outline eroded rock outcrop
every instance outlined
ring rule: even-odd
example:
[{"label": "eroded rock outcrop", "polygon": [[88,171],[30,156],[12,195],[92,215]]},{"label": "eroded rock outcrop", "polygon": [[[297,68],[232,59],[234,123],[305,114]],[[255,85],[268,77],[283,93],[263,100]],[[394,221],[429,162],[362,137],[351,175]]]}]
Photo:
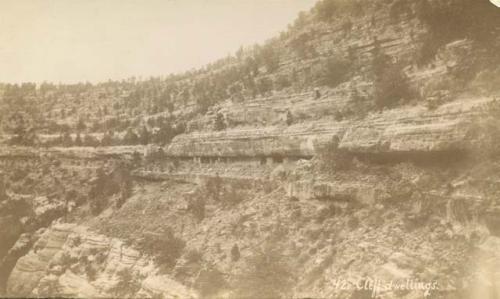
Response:
[{"label": "eroded rock outcrop", "polygon": [[[7,282],[7,294],[13,296],[53,296],[57,295],[71,297],[108,297],[127,293],[122,289],[117,289],[117,285],[130,284],[130,293],[126,296],[134,296],[139,294],[143,296],[162,295],[166,298],[178,297],[183,298],[192,298],[197,296],[183,286],[164,275],[159,274],[158,270],[151,260],[139,252],[124,245],[122,241],[94,233],[83,227],[72,224],[57,223],[44,232],[28,254],[19,259]],[[123,270],[132,274],[133,280],[123,282]]]}]

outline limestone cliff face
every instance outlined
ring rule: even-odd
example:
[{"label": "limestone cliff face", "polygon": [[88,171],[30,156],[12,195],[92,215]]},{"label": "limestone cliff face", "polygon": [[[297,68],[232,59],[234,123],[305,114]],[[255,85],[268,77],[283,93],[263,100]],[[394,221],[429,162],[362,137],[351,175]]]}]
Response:
[{"label": "limestone cliff face", "polygon": [[423,107],[415,107],[394,109],[380,114],[372,114],[364,120],[352,126],[346,133],[341,142],[340,147],[354,152],[364,152],[379,153],[451,151],[465,149],[470,137],[471,124],[476,121],[478,116],[486,114],[482,109],[484,104],[489,103],[492,99],[484,98],[477,99],[463,99],[442,106],[433,111],[429,111]]},{"label": "limestone cliff face", "polygon": [[[19,259],[7,282],[7,295],[12,296],[53,296],[58,295],[68,297],[107,297],[120,295],[125,296],[143,296],[162,295],[166,298],[193,298],[197,296],[180,284],[159,273],[153,262],[139,252],[124,245],[121,241],[91,232],[84,227],[73,224],[66,224],[58,223],[44,231],[29,253]],[[119,275],[123,269],[133,276],[126,281]]]},{"label": "limestone cliff face", "polygon": [[317,122],[304,125],[297,125],[289,127],[281,126],[262,128],[234,129],[222,132],[204,133],[194,133],[176,137],[167,150],[167,154],[174,156],[189,156],[193,157],[198,156],[226,157],[249,156],[267,156],[278,154],[292,156],[312,156],[314,153],[315,143],[322,142],[326,142],[336,136],[341,136],[347,124],[322,122]]},{"label": "limestone cliff face", "polygon": [[347,121],[327,121],[302,123],[291,126],[280,126],[261,128],[234,129],[221,132],[203,133],[193,133],[176,137],[167,150],[167,154],[174,156],[202,157],[206,156],[219,157],[244,156],[269,156],[275,154],[287,156],[314,156],[321,145],[331,140],[336,136],[340,141],[340,148],[353,152],[383,153],[425,152],[448,151],[465,149],[469,142],[471,125],[482,115],[486,113],[482,107],[491,102],[492,98],[477,98],[473,99],[461,99],[444,105],[434,110],[430,110],[423,106],[404,107],[371,114],[364,119]]}]

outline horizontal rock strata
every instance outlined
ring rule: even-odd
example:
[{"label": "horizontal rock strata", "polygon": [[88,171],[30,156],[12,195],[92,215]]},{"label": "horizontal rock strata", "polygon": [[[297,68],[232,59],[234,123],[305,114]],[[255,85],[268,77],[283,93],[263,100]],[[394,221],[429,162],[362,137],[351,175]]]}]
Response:
[{"label": "horizontal rock strata", "polygon": [[276,155],[306,157],[314,156],[324,144],[336,137],[340,140],[340,148],[356,153],[394,153],[452,151],[465,149],[470,141],[470,130],[479,117],[488,113],[482,108],[493,100],[489,98],[457,100],[432,110],[420,106],[400,108],[372,114],[362,120],[335,122],[313,122],[288,126],[281,126],[262,128],[242,128],[210,133],[193,133],[176,137],[166,151],[167,155],[181,157],[255,157]]},{"label": "horizontal rock strata", "polygon": [[156,274],[158,272],[150,258],[144,256],[139,252],[124,245],[122,241],[114,239],[88,231],[86,228],[72,224],[64,224],[58,223],[49,228],[44,232],[28,254],[19,259],[10,276],[7,283],[7,295],[12,296],[51,296],[58,295],[68,297],[78,297],[89,298],[114,296],[114,288],[120,280],[119,272],[123,270],[128,271],[135,277],[140,285],[136,292],[148,296],[155,294],[161,294],[166,298],[191,298],[196,297],[187,288],[165,276]]}]

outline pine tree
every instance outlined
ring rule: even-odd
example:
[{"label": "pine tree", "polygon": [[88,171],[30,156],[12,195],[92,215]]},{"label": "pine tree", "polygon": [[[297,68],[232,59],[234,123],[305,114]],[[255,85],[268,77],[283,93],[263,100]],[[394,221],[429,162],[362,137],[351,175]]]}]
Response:
[{"label": "pine tree", "polygon": [[239,248],[237,244],[234,244],[234,245],[231,250],[231,258],[233,262],[235,262],[239,260],[240,258],[240,253]]},{"label": "pine tree", "polygon": [[149,144],[150,140],[150,133],[147,128],[146,126],[143,126],[141,130],[140,137],[139,136],[141,145],[145,145]]},{"label": "pine tree", "polygon": [[139,138],[132,128],[129,128],[123,139],[123,144],[126,145],[137,145],[139,142]]},{"label": "pine tree", "polygon": [[214,130],[217,131],[221,131],[226,129],[226,126],[224,116],[221,112],[217,113],[214,123]]},{"label": "pine tree", "polygon": [[76,146],[81,146],[83,145],[81,137],[79,132],[78,132],[75,139],[74,144]]},{"label": "pine tree", "polygon": [[3,172],[0,171],[0,202],[4,201],[7,197],[6,193],[6,189],[5,185],[4,176]]}]

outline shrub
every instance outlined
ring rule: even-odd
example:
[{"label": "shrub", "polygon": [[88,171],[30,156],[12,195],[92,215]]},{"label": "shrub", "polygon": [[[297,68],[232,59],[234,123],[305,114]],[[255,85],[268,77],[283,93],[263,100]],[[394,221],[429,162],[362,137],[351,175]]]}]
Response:
[{"label": "shrub", "polygon": [[467,147],[468,153],[473,159],[492,159],[497,158],[500,154],[500,100],[498,99],[484,105],[482,108],[486,113],[482,115],[478,115],[469,126],[467,137],[470,140]]},{"label": "shrub", "polygon": [[268,73],[271,73],[278,69],[280,61],[279,54],[274,48],[273,44],[268,44],[261,49],[260,53],[258,53],[259,55],[260,60],[262,61],[266,68]]},{"label": "shrub", "polygon": [[[7,212],[2,210],[1,212],[2,214],[0,218],[0,256],[4,257],[11,248],[19,238],[24,229],[22,223],[17,219],[19,218],[12,215],[8,215]],[[5,207],[4,205],[1,207]]]},{"label": "shrub", "polygon": [[2,202],[6,200],[7,199],[6,188],[4,177],[3,173],[0,170],[0,202]]},{"label": "shrub", "polygon": [[392,21],[397,21],[401,15],[407,14],[411,14],[411,9],[410,5],[411,3],[406,0],[396,0],[390,5],[389,14],[390,17]]},{"label": "shrub", "polygon": [[264,95],[265,94],[273,89],[273,80],[268,77],[263,77],[259,79],[257,83],[257,87],[260,94]]},{"label": "shrub", "polygon": [[206,192],[208,197],[215,201],[219,201],[222,189],[222,180],[219,176],[219,175],[214,176],[216,177],[209,177],[205,182],[205,186]]},{"label": "shrub", "polygon": [[326,219],[334,217],[335,215],[339,213],[339,208],[337,208],[334,204],[330,204],[328,207],[324,207],[319,210],[316,220],[319,223],[323,223]]},{"label": "shrub", "polygon": [[182,252],[185,246],[185,242],[181,239],[176,237],[173,232],[171,228],[167,228],[158,233],[153,233],[145,234],[144,238],[139,241],[138,245],[139,249],[149,254],[154,256],[155,261],[158,265],[166,267],[167,269],[171,269],[174,266],[178,259],[182,254]]},{"label": "shrub", "polygon": [[224,115],[222,113],[218,112],[216,115],[214,122],[214,130],[216,131],[220,131],[225,130],[227,126],[226,127],[225,119]]},{"label": "shrub", "polygon": [[413,95],[410,86],[407,76],[403,73],[402,67],[398,64],[393,64],[385,65],[380,63],[378,64],[375,62],[374,66],[376,78],[375,79],[375,104],[378,108],[393,107],[402,101],[410,99]]},{"label": "shrub", "polygon": [[107,206],[108,201],[107,200],[107,191],[106,189],[108,180],[104,171],[102,168],[97,170],[97,176],[90,191],[89,196],[89,204],[92,215],[97,215],[101,213],[103,209]]},{"label": "shrub", "polygon": [[335,57],[329,59],[326,64],[323,77],[323,83],[331,87],[335,87],[341,83],[346,81],[350,72],[350,63],[346,60]]},{"label": "shrub", "polygon": [[239,248],[237,244],[234,244],[231,250],[231,260],[234,262],[238,261],[240,258],[240,252]]},{"label": "shrub", "polygon": [[12,171],[10,178],[10,180],[14,182],[18,182],[25,178],[28,174],[29,173],[26,169],[16,168]]},{"label": "shrub", "polygon": [[485,94],[487,95],[497,91],[500,89],[500,66],[495,69],[488,69],[483,71],[479,73],[471,83],[473,89],[480,94]]},{"label": "shrub", "polygon": [[132,274],[130,269],[122,269],[117,273],[118,279],[118,283],[114,287],[110,289],[110,293],[119,298],[132,297],[141,289],[141,285],[137,278]]},{"label": "shrub", "polygon": [[307,33],[302,33],[297,37],[290,41],[290,45],[298,57],[302,59],[306,58],[307,54],[310,49],[307,44],[312,38],[311,34]]},{"label": "shrub", "polygon": [[281,74],[277,77],[276,82],[277,89],[281,90],[285,88],[289,87],[292,85],[287,75],[283,74]]},{"label": "shrub", "polygon": [[201,298],[210,298],[216,296],[220,291],[228,286],[227,282],[225,279],[224,274],[217,269],[214,265],[209,265],[207,268],[201,271],[194,284],[194,287],[199,291]]},{"label": "shrub", "polygon": [[151,299],[163,299],[165,298],[163,294],[162,293],[158,293],[154,292],[151,295]]},{"label": "shrub", "polygon": [[204,219],[205,215],[205,207],[206,203],[204,199],[202,198],[198,198],[191,200],[188,205],[188,211],[189,211],[200,221]]},{"label": "shrub", "polygon": [[233,186],[227,186],[229,187],[225,188],[221,198],[222,203],[226,206],[227,206],[231,207],[236,205],[245,200],[245,192],[240,189]]},{"label": "shrub", "polygon": [[85,273],[89,281],[95,281],[97,275],[97,271],[90,263],[86,263],[88,264],[85,264]]},{"label": "shrub", "polygon": [[348,15],[359,16],[364,14],[364,8],[363,1],[353,0],[323,0],[318,2],[314,8],[315,12],[315,17],[320,21],[327,22],[331,22],[335,16],[342,15]]},{"label": "shrub", "polygon": [[[420,0],[417,5],[416,10],[417,18],[429,28],[429,40],[425,42],[428,44],[423,48],[422,58],[427,58],[420,62],[424,63],[435,55],[437,49],[451,41],[464,38],[468,38],[484,44],[493,43],[499,31],[500,19],[500,12],[496,9],[492,8],[488,1],[462,0],[439,1],[433,0]],[[486,48],[494,48],[490,46]]]},{"label": "shrub", "polygon": [[36,138],[33,125],[34,121],[32,116],[27,113],[22,112],[17,112],[10,115],[4,119],[3,126],[3,130],[15,136],[9,139],[9,143],[13,145],[33,146],[35,144]]},{"label": "shrub", "polygon": [[289,111],[287,111],[286,118],[286,124],[289,126],[293,124],[294,123],[294,119],[292,113]]},{"label": "shrub", "polygon": [[418,66],[423,66],[431,62],[433,60],[436,55],[441,45],[440,42],[436,41],[437,40],[429,35],[424,38],[424,39],[422,44],[417,54],[416,62]]},{"label": "shrub", "polygon": [[86,134],[83,138],[82,143],[83,146],[96,147],[99,145],[99,141],[94,137],[91,135]]},{"label": "shrub", "polygon": [[186,259],[188,262],[189,263],[197,263],[201,262],[203,257],[202,256],[201,252],[195,249],[190,249],[186,255]]},{"label": "shrub", "polygon": [[348,220],[347,224],[350,229],[353,230],[357,228],[358,228],[360,223],[358,218],[354,216]]},{"label": "shrub", "polygon": [[318,2],[315,7],[316,12],[316,16],[318,20],[328,22],[332,19],[335,13],[336,7],[336,5],[335,0],[324,0]]},{"label": "shrub", "polygon": [[57,279],[45,279],[40,281],[39,290],[39,294],[43,294],[43,295],[52,297],[53,298],[63,297],[62,290],[62,288]]},{"label": "shrub", "polygon": [[131,175],[127,175],[127,176],[123,178],[121,183],[120,190],[120,196],[117,201],[116,205],[118,209],[122,207],[123,205],[127,200],[127,199],[131,197],[133,192],[133,181],[130,176]]},{"label": "shrub", "polygon": [[273,249],[257,252],[248,262],[248,266],[245,272],[240,275],[237,279],[235,293],[235,297],[240,298],[282,298],[288,296],[293,282],[293,273],[289,264],[279,250]]},{"label": "shrub", "polygon": [[319,170],[324,173],[332,174],[336,171],[349,170],[352,166],[352,158],[351,154],[344,150],[339,149],[339,139],[335,138],[327,143],[319,147],[317,151],[317,163]]}]

